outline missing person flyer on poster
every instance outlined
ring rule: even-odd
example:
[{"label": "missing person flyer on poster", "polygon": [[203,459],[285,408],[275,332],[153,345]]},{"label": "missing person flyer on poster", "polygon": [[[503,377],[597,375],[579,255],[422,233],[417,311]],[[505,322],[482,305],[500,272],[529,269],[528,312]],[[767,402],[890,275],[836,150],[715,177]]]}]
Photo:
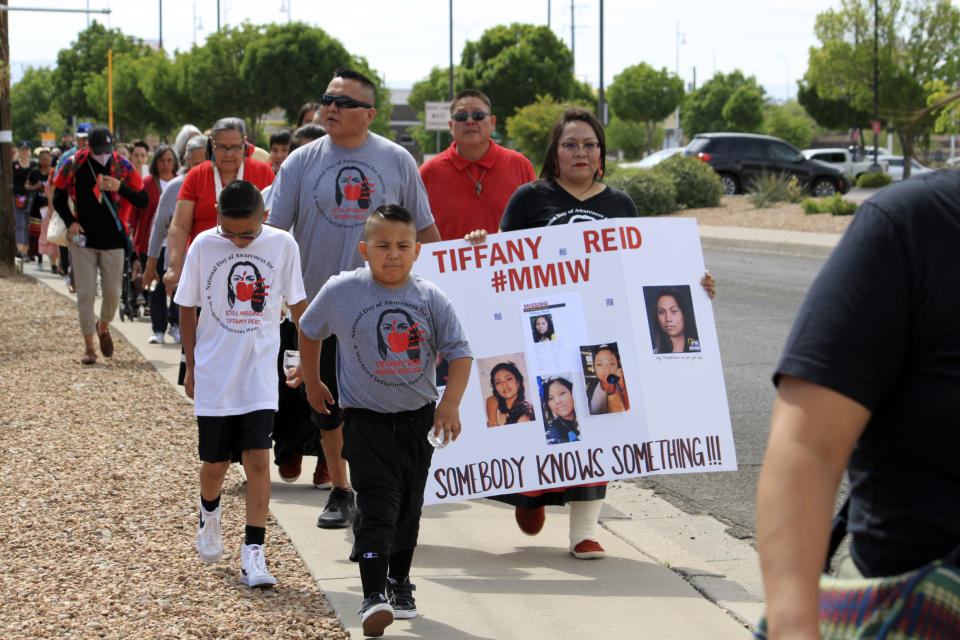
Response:
[{"label": "missing person flyer on poster", "polygon": [[[479,246],[459,240],[425,245],[412,271],[436,283],[451,298],[470,341],[476,359],[460,408],[463,431],[456,443],[435,452],[425,495],[426,504],[657,474],[736,470],[736,459],[711,302],[700,286],[704,265],[695,219],[617,219],[494,234]],[[443,391],[442,357],[437,382]]]}]

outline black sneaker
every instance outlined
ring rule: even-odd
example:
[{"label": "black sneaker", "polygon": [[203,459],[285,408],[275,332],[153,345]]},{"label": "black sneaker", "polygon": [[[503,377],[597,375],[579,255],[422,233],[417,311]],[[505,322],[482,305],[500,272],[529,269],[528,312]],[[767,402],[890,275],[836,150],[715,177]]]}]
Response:
[{"label": "black sneaker", "polygon": [[355,507],[353,492],[348,489],[334,487],[331,492],[326,506],[322,514],[318,517],[317,526],[320,528],[346,528],[352,518]]},{"label": "black sneaker", "polygon": [[416,617],[418,614],[416,607],[415,600],[411,592],[417,588],[409,582],[409,577],[405,577],[398,580],[392,578],[388,578],[386,589],[386,594],[390,604],[394,611],[394,619],[408,619]]},{"label": "black sneaker", "polygon": [[361,621],[362,629],[365,636],[372,637],[379,637],[383,635],[384,629],[392,623],[394,619],[394,613],[392,607],[386,600],[383,594],[377,593],[366,598],[363,602],[358,614],[362,616]]}]

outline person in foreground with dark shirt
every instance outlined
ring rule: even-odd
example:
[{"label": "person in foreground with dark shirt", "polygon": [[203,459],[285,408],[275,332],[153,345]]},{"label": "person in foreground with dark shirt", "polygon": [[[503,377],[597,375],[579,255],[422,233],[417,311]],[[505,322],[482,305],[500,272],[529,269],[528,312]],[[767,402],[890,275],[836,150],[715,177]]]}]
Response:
[{"label": "person in foreground with dark shirt", "polygon": [[960,446],[960,403],[960,300],[955,291],[960,269],[955,250],[960,240],[960,175],[951,171],[920,176],[884,190],[863,204],[807,294],[774,375],[777,392],[767,450],[758,485],[757,538],[767,604],[768,638],[820,639],[818,585],[827,552],[836,493],[845,468],[849,479],[850,556],[840,561],[839,578],[899,576],[945,556],[960,543],[960,475],[955,458]]}]

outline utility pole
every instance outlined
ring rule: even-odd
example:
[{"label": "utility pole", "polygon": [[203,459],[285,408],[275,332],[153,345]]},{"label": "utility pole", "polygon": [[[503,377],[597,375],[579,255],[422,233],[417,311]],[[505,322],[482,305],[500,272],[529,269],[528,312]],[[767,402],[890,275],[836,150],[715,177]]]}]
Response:
[{"label": "utility pole", "polygon": [[7,0],[0,0],[0,64],[0,166],[2,170],[0,174],[0,276],[6,276],[14,272],[15,242],[15,235],[12,170],[12,142],[11,117],[9,96],[10,92],[10,57],[9,52]]},{"label": "utility pole", "polygon": [[571,0],[570,8],[571,18],[570,30],[571,44],[571,51],[573,62],[573,68],[571,71],[575,76],[575,9],[574,0]]},{"label": "utility pole", "polygon": [[609,124],[608,110],[604,94],[604,2],[601,0],[599,2],[599,111],[598,115],[602,125],[605,127]]},{"label": "utility pole", "polygon": [[[879,76],[878,71],[878,0],[874,0],[875,19],[874,50],[874,97],[873,122],[874,139],[873,168],[878,168],[878,131],[877,124],[879,120],[878,80]],[[905,172],[910,170],[906,168],[911,159],[905,157]]]},{"label": "utility pole", "polygon": [[453,0],[449,0],[449,55],[448,100],[452,102],[453,98],[454,77],[453,64]]},{"label": "utility pole", "polygon": [[162,0],[158,0],[159,8],[159,18],[158,16],[159,31],[158,48],[162,50],[163,48],[163,40],[162,17],[163,13],[162,8]]}]

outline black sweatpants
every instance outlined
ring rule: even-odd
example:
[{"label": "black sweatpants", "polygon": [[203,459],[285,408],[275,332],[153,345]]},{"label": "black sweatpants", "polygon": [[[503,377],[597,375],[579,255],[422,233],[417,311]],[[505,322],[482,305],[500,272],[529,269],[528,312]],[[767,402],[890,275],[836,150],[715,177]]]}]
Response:
[{"label": "black sweatpants", "polygon": [[416,547],[425,487],[434,449],[427,440],[427,433],[433,426],[435,405],[431,403],[419,409],[400,413],[384,414],[362,409],[344,409],[343,445],[342,454],[349,464],[352,487],[356,493],[357,512],[353,525],[355,541],[350,559],[356,562],[365,554],[375,554],[381,558],[389,558],[392,553],[412,551]]}]

